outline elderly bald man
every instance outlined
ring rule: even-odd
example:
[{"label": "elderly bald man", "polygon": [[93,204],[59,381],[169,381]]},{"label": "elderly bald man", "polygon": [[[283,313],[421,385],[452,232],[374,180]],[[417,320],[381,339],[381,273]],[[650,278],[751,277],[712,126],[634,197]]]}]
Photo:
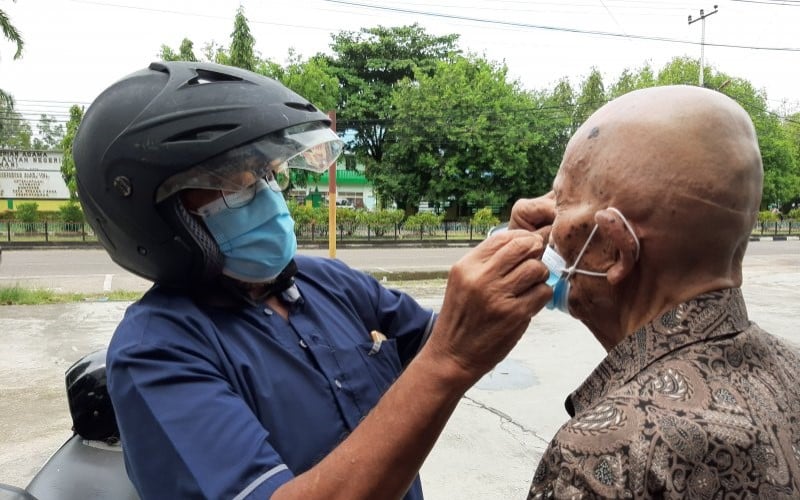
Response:
[{"label": "elderly bald man", "polygon": [[763,171],[756,135],[750,117],[737,103],[720,93],[698,87],[670,86],[634,91],[610,102],[593,114],[571,138],[549,196],[516,202],[510,225],[551,234],[543,260],[551,270],[552,308],[562,309],[584,323],[609,354],[565,403],[571,418],[555,435],[534,474],[529,498],[631,498],[664,497],[717,498],[724,492],[737,497],[800,498],[800,356],[796,350],[749,322],[742,294],[742,260],[761,201]]}]

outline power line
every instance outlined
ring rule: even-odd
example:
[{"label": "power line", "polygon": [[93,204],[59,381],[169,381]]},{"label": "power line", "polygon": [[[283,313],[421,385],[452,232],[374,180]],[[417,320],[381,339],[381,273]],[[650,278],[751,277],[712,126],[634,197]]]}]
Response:
[{"label": "power line", "polygon": [[791,6],[796,7],[800,6],[800,2],[793,1],[789,0],[773,1],[759,0],[729,0],[733,2],[748,3],[777,6]]},{"label": "power line", "polygon": [[[671,43],[698,45],[698,42],[653,36],[617,33],[604,31],[542,25],[509,21],[492,20],[460,15],[431,12],[368,4],[342,0],[323,0],[325,2],[362,8],[441,18],[513,27],[573,33],[620,38],[624,38]],[[800,48],[790,47],[766,47],[716,43],[708,43],[704,45],[725,48],[730,48],[754,50],[800,52]]]}]

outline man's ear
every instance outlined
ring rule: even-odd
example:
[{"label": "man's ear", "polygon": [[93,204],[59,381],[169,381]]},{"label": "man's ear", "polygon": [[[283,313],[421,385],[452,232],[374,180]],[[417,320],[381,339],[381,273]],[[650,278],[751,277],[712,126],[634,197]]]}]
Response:
[{"label": "man's ear", "polygon": [[603,209],[595,213],[595,221],[598,225],[598,230],[602,235],[610,240],[616,250],[616,260],[608,270],[607,279],[612,285],[616,285],[626,278],[632,271],[635,265],[638,255],[639,250],[636,240],[626,226],[622,218],[615,210]]}]

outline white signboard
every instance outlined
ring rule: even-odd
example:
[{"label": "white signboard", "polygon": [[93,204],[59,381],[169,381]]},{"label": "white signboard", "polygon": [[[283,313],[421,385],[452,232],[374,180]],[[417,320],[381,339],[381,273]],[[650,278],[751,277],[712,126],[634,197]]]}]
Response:
[{"label": "white signboard", "polygon": [[61,174],[61,168],[63,157],[63,153],[59,151],[28,151],[0,150],[0,199],[69,199],[69,192]]}]

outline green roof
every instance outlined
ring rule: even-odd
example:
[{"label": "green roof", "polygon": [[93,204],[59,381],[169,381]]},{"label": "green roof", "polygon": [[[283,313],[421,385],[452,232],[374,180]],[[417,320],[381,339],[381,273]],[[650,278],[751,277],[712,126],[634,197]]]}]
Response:
[{"label": "green roof", "polygon": [[[369,184],[365,176],[360,172],[352,170],[345,170],[337,168],[336,173],[336,182],[337,186],[356,185],[362,186]],[[326,185],[329,181],[329,174],[326,172],[320,176],[320,185]]]}]

